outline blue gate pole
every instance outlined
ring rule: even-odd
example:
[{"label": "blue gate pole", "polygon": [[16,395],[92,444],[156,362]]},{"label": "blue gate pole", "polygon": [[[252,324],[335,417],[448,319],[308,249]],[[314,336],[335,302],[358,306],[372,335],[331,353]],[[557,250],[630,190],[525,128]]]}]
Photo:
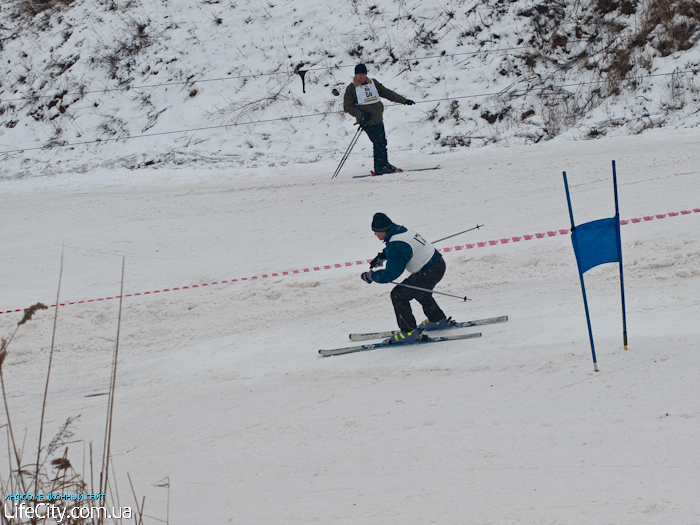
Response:
[{"label": "blue gate pole", "polygon": [[615,201],[615,216],[617,219],[616,225],[617,241],[617,252],[619,264],[619,268],[621,289],[622,318],[623,324],[623,345],[625,350],[627,350],[627,338],[626,317],[625,298],[624,289],[623,266],[621,248],[621,242],[619,216],[618,196],[616,174],[616,164],[613,159],[612,164],[613,178]]},{"label": "blue gate pole", "polygon": [[578,249],[574,235],[575,227],[571,203],[566,172],[563,172],[563,176],[565,185],[568,206],[571,223],[572,239],[577,262],[577,270],[579,273],[582,290],[584,306],[586,315],[592,354],[593,363],[595,372],[598,372],[598,369],[596,357],[588,306],[583,275],[578,267],[578,262],[579,258],[578,253]]}]

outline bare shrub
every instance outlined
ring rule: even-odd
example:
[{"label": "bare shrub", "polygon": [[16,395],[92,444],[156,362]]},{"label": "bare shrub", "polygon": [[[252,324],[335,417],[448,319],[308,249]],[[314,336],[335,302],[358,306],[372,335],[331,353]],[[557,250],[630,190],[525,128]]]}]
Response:
[{"label": "bare shrub", "polygon": [[74,0],[23,0],[18,3],[17,9],[18,9],[17,15],[24,16],[34,17],[42,12],[56,8],[57,9],[73,4]]},{"label": "bare shrub", "polygon": [[[253,114],[264,110],[279,101],[286,101],[291,100],[289,96],[284,94],[287,90],[288,86],[294,81],[293,77],[281,78],[277,80],[277,85],[265,92],[261,92],[258,97],[239,100],[233,102],[222,108],[218,108],[213,112],[209,113],[209,116],[213,116],[227,123],[234,122],[238,123],[247,118],[253,118]],[[297,99],[294,103],[300,103]]]},{"label": "bare shrub", "polygon": [[455,120],[457,123],[460,119],[459,104],[459,101],[455,100],[452,100],[450,104],[448,112],[450,118]]},{"label": "bare shrub", "polygon": [[700,38],[700,3],[695,0],[649,0],[643,13],[638,42],[649,41],[653,47],[657,49],[662,56],[667,56],[675,52],[690,49]]},{"label": "bare shrub", "polygon": [[439,42],[436,33],[432,30],[427,30],[423,24],[417,31],[413,39],[416,45],[424,48],[429,49]]},{"label": "bare shrub", "polygon": [[683,73],[677,69],[671,76],[671,78],[662,91],[662,105],[666,110],[677,111],[685,107],[688,103],[697,105],[700,101],[700,88],[695,84],[693,75],[688,73]]},{"label": "bare shrub", "polygon": [[357,45],[349,50],[348,49],[348,54],[352,57],[356,59],[360,59],[362,55],[364,48],[362,45],[358,44]]},{"label": "bare shrub", "polygon": [[[589,2],[574,1],[541,2],[518,12],[520,16],[528,20],[531,48],[515,57],[532,72],[533,83],[528,82],[530,94],[534,95],[541,107],[535,106],[548,134],[555,135],[576,124],[583,116],[609,98],[640,89],[640,76],[653,72],[655,56],[665,56],[689,49],[700,41],[700,3],[696,0],[593,0]],[[677,111],[696,98],[692,87],[683,75],[674,75],[664,92],[663,105],[668,111]],[[531,90],[537,86],[558,86],[581,73],[590,78],[591,82],[583,83],[575,93],[548,87],[535,93]],[[506,125],[501,109],[485,108],[480,111],[481,117],[492,125]],[[635,129],[644,129],[658,125],[645,117]],[[589,131],[589,137],[604,134],[603,128]],[[622,125],[611,120],[608,127]]]},{"label": "bare shrub", "polygon": [[433,121],[438,118],[438,112],[439,104],[432,108],[427,112],[426,119],[428,121]]},{"label": "bare shrub", "polygon": [[154,36],[149,29],[151,21],[147,18],[143,19],[132,18],[127,20],[121,36],[112,43],[106,44],[102,43],[97,46],[91,61],[107,68],[109,77],[115,80],[122,80],[127,81],[131,72],[135,69],[137,64],[136,57],[143,50],[152,44]]},{"label": "bare shrub", "polygon": [[596,91],[591,92],[573,93],[562,90],[549,92],[542,102],[542,105],[539,112],[543,120],[545,131],[550,135],[555,136],[560,134],[567,129],[573,126],[585,115],[586,111],[595,104]]},{"label": "bare shrub", "polygon": [[102,115],[104,119],[97,127],[97,131],[102,135],[105,135],[109,137],[120,137],[129,136],[129,131],[127,123],[124,120],[114,116]]},{"label": "bare shrub", "polygon": [[530,117],[535,115],[536,114],[533,108],[522,113],[520,119],[522,121],[524,121]]},{"label": "bare shrub", "polygon": [[619,95],[630,72],[633,71],[635,64],[631,59],[631,50],[620,47],[611,53],[609,65],[601,70],[605,75],[608,94],[615,96]]},{"label": "bare shrub", "polygon": [[491,111],[487,110],[482,111],[480,117],[485,120],[490,124],[495,124],[495,123],[503,120],[510,112],[512,108],[509,106],[500,109],[492,113]]},{"label": "bare shrub", "polygon": [[462,134],[452,135],[443,137],[437,136],[436,138],[439,142],[440,146],[445,147],[453,148],[460,147],[469,147],[471,144],[471,139],[469,136]]},{"label": "bare shrub", "polygon": [[596,0],[594,8],[600,15],[605,15],[616,11],[619,9],[620,13],[624,15],[630,15],[636,13],[637,3],[630,0]]},{"label": "bare shrub", "polygon": [[606,133],[605,130],[600,130],[597,128],[592,128],[586,133],[585,137],[588,139],[592,139],[597,138],[601,136],[605,136]]},{"label": "bare shrub", "polygon": [[61,126],[52,122],[53,132],[51,136],[48,141],[44,144],[43,148],[48,149],[54,147],[62,146],[67,144],[67,140],[60,140],[63,135],[63,130]]}]

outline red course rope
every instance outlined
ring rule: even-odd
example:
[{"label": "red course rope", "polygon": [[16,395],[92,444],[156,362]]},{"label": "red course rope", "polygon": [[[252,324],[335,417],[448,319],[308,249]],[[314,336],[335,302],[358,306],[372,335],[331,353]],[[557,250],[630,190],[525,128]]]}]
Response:
[{"label": "red course rope", "polygon": [[[124,295],[124,297],[134,297],[203,287],[245,281],[298,274],[344,267],[367,264],[371,259],[336,264],[312,267],[299,270],[286,271],[249,277],[179,287]],[[570,228],[538,233],[482,242],[438,249],[438,251],[445,253],[467,249],[505,244],[511,242],[517,242],[569,234]],[[691,210],[683,210],[679,212],[670,212],[666,214],[659,214],[624,220],[620,220],[620,225],[636,224],[642,222],[694,213],[700,213],[700,208],[695,208]],[[121,298],[121,296],[109,297],[63,303],[59,303],[62,306],[96,302]],[[0,315],[17,312],[23,312],[26,308],[0,311]],[[56,304],[49,306],[55,308]]]}]

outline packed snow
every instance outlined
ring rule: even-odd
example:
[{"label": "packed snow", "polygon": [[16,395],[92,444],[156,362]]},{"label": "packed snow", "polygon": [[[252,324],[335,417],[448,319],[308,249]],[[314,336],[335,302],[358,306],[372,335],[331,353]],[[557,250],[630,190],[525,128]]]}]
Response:
[{"label": "packed snow", "polygon": [[[441,296],[439,304],[459,321],[508,314],[507,324],[480,327],[481,339],[322,358],[316,350],[347,345],[347,333],[394,328],[389,287],[360,281],[361,265],[244,281],[240,278],[369,259],[382,247],[368,226],[378,210],[434,239],[483,223],[484,229],[442,243],[445,248],[569,227],[561,170],[568,171],[576,223],[614,215],[610,160],[617,161],[621,216],[627,219],[696,208],[699,192],[697,131],[656,132],[652,135],[583,142],[552,141],[536,145],[404,159],[408,166],[440,161],[441,170],[368,179],[330,179],[333,162],[271,170],[180,169],[144,171],[148,180],[135,180],[131,171],[110,171],[5,185],[1,204],[10,224],[3,231],[2,310],[25,307],[38,301],[54,304],[63,249],[62,303],[119,296],[122,255],[125,259],[125,295],[239,278],[239,282],[127,298],[124,302],[112,452],[123,501],[128,471],[146,501],[147,515],[165,519],[167,490],[153,485],[169,478],[171,523],[283,523],[309,521],[347,523],[697,523],[700,519],[697,445],[700,258],[696,212],[622,226],[629,350],[623,350],[617,264],[602,265],[585,274],[600,372],[594,374],[574,254],[567,235],[445,252],[448,271],[438,290],[470,297],[470,303]],[[80,415],[73,432],[79,441],[69,445],[76,468],[89,470],[85,444],[103,439],[106,397],[87,397],[107,390],[119,303],[116,299],[60,307],[46,428],[54,432],[70,417]],[[54,309],[21,326],[4,368],[15,428],[27,428],[27,444],[36,436]],[[3,332],[10,333],[21,314],[0,314]]]}]

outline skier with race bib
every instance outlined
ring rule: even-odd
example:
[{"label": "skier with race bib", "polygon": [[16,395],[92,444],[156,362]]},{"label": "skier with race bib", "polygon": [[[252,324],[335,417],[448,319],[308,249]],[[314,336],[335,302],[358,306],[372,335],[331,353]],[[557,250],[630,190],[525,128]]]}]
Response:
[{"label": "skier with race bib", "polygon": [[[427,240],[413,230],[394,223],[383,213],[375,213],[371,227],[378,239],[386,243],[386,248],[371,261],[370,268],[380,267],[386,260],[386,267],[380,270],[364,272],[360,277],[366,282],[388,283],[398,278],[405,270],[412,274],[401,283],[431,291],[443,277],[447,267],[442,256]],[[433,330],[447,327],[448,320],[431,293],[399,285],[392,290],[391,297],[400,331],[395,333],[390,339],[391,344],[417,341],[424,330]],[[418,326],[409,303],[413,299],[417,300],[422,307],[427,319]]]},{"label": "skier with race bib", "polygon": [[383,120],[383,105],[379,97],[405,105],[413,105],[414,101],[406,98],[386,88],[375,79],[367,78],[367,67],[363,64],[358,64],[355,68],[355,75],[352,82],[347,86],[344,97],[344,111],[356,118],[357,122],[367,134],[373,144],[374,164],[374,174],[379,175],[396,172],[397,168],[389,163],[388,159],[386,135]]}]

